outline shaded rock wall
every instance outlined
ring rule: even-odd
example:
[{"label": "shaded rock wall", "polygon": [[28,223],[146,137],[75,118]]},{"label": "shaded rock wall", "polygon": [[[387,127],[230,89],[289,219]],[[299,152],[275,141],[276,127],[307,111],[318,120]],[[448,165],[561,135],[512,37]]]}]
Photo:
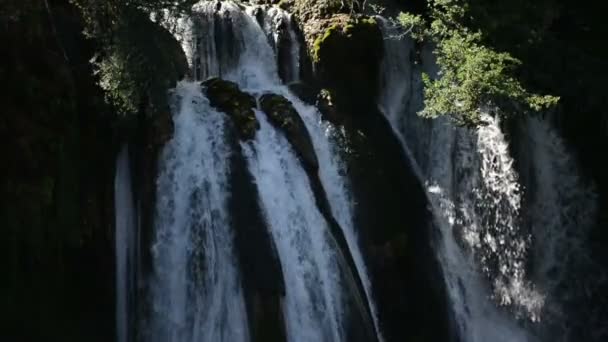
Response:
[{"label": "shaded rock wall", "polygon": [[0,55],[0,72],[3,83],[10,90],[2,93],[0,100],[4,107],[0,122],[0,134],[4,140],[1,149],[3,160],[0,170],[0,224],[3,228],[3,242],[0,263],[6,275],[0,297],[4,309],[0,319],[0,339],[10,341],[56,340],[71,341],[105,341],[113,339],[113,257],[113,190],[115,139],[112,126],[115,118],[111,109],[103,102],[103,94],[97,86],[88,62],[94,51],[94,44],[81,36],[82,26],[76,10],[65,2],[55,2],[50,13],[39,2],[25,1],[18,4],[20,10],[15,17],[0,15],[0,36],[7,49]]}]

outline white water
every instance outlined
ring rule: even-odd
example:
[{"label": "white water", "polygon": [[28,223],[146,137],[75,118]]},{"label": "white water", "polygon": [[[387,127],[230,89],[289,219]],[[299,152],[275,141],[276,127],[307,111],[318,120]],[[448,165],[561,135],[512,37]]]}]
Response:
[{"label": "white water", "polygon": [[534,278],[545,290],[551,300],[546,307],[543,314],[550,320],[548,335],[555,340],[564,341],[575,339],[585,339],[601,340],[607,334],[605,322],[597,322],[597,318],[589,311],[584,319],[589,326],[586,330],[589,337],[573,336],[571,330],[577,323],[572,321],[573,316],[571,312],[566,312],[564,306],[579,306],[578,301],[589,293],[598,293],[596,287],[607,280],[600,276],[602,273],[590,259],[584,242],[596,216],[597,210],[597,198],[594,187],[585,183],[578,175],[577,163],[549,122],[535,117],[525,119],[523,138],[527,147],[524,169],[530,173],[530,187],[534,190],[529,197],[530,227],[536,242],[533,261]]},{"label": "white water", "polygon": [[[287,333],[291,341],[342,341],[346,338],[344,324],[346,303],[343,297],[345,270],[339,269],[334,243],[329,238],[327,225],[317,209],[306,175],[285,140],[277,134],[261,115],[262,128],[253,147],[244,145],[252,172],[257,181],[262,203],[283,267],[287,292],[284,310],[288,325]],[[320,113],[313,107],[306,105],[289,92],[279,79],[277,64],[268,62],[278,60],[270,44],[277,46],[279,40],[278,27],[287,27],[291,47],[287,81],[297,81],[299,73],[299,45],[291,18],[286,12],[272,7],[262,13],[262,27],[255,18],[260,6],[247,6],[244,12],[232,2],[223,2],[219,10],[212,1],[196,4],[193,20],[182,22],[181,32],[191,32],[182,42],[194,58],[191,63],[195,69],[199,62],[202,79],[212,76],[219,76],[238,83],[241,88],[253,94],[262,94],[269,91],[283,95],[292,102],[307,126],[320,162],[320,177],[331,204],[332,212],[342,227],[373,314],[377,331],[376,311],[371,299],[371,286],[353,223],[352,202],[338,149],[331,135],[333,127],[321,121]],[[219,48],[218,39],[213,38],[214,29],[222,26],[220,38],[229,37]],[[297,223],[296,217],[303,221]]]},{"label": "white water", "polygon": [[245,145],[243,147],[260,193],[262,205],[277,247],[285,277],[286,287],[285,309],[288,337],[289,341],[344,341],[342,284],[341,273],[336,253],[336,246],[332,245],[328,226],[318,209],[306,174],[286,139],[271,127],[264,115],[256,115],[262,124],[253,146]]},{"label": "white water", "polygon": [[[384,75],[380,105],[403,144],[407,155],[417,163],[419,176],[425,184],[440,236],[435,247],[442,266],[458,334],[463,341],[526,341],[540,339],[567,341],[579,339],[598,339],[602,331],[586,332],[587,336],[569,335],[571,326],[578,323],[570,310],[587,300],[588,293],[597,293],[601,280],[584,280],[589,272],[594,273],[594,264],[587,256],[583,243],[593,222],[597,208],[595,190],[580,179],[576,162],[547,120],[531,117],[522,120],[523,134],[514,138],[522,147],[518,159],[526,183],[519,177],[512,156],[512,148],[503,134],[500,123],[494,116],[484,114],[486,125],[474,131],[453,126],[446,118],[424,120],[415,115],[423,106],[420,72],[424,71],[436,77],[436,68],[428,48],[422,50],[422,64],[407,63],[415,53],[413,43],[406,39],[385,39]],[[602,326],[589,311],[583,320],[585,328]],[[400,35],[385,23],[383,27],[385,38]]]},{"label": "white water", "polygon": [[164,148],[160,162],[157,197],[156,235],[153,247],[154,277],[151,288],[153,312],[150,340],[158,341],[237,342],[249,340],[245,306],[237,267],[227,206],[230,149],[225,138],[225,116],[211,108],[197,83],[181,82],[175,92],[177,105],[174,114],[175,133],[172,139]]},{"label": "white water", "polygon": [[[534,339],[505,308],[497,307],[502,304],[534,321],[538,320],[545,298],[529,284],[525,269],[525,265],[531,238],[520,223],[521,192],[505,138],[496,119],[488,114],[483,117],[487,124],[476,131],[455,127],[446,119],[438,119],[428,123],[416,116],[416,112],[422,105],[419,67],[413,67],[409,60],[414,53],[412,42],[389,38],[398,35],[384,24],[386,56],[383,65],[384,82],[380,105],[402,143],[406,153],[418,167],[419,176],[425,184],[440,237],[435,246],[443,271],[454,317],[460,338],[464,341],[526,341]],[[415,151],[409,150],[411,143]]]},{"label": "white water", "polygon": [[125,145],[117,156],[114,188],[115,200],[115,246],[116,268],[116,337],[118,342],[126,342],[130,340],[133,333],[131,330],[133,321],[132,312],[133,309],[129,303],[134,294],[135,284],[136,252],[137,243],[136,238],[137,234],[136,229],[136,213],[134,209],[134,204],[132,192],[130,167],[128,147]]},{"label": "white water", "polygon": [[361,252],[359,239],[354,225],[354,204],[349,182],[345,163],[342,159],[338,146],[338,140],[341,134],[330,123],[321,120],[320,114],[316,108],[304,104],[290,94],[286,94],[302,117],[311,136],[320,167],[319,174],[322,183],[327,195],[334,217],[343,229],[344,235],[363,285],[367,301],[371,311],[373,321],[379,341],[384,341],[379,326],[378,315],[372,294],[372,285],[363,256]]}]

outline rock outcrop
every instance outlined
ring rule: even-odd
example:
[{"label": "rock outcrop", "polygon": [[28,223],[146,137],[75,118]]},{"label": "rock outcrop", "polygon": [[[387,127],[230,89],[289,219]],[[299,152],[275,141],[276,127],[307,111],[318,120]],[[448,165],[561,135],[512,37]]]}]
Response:
[{"label": "rock outcrop", "polygon": [[284,133],[296,152],[301,161],[307,170],[314,172],[318,171],[319,164],[317,159],[312,141],[304,123],[290,101],[281,95],[271,94],[264,94],[260,99],[260,106],[262,110],[267,116],[270,122]]},{"label": "rock outcrop", "polygon": [[236,83],[218,78],[212,78],[202,83],[203,91],[207,96],[212,106],[225,113],[229,116],[236,127],[240,139],[247,140],[253,139],[257,130],[259,129],[259,124],[255,116],[256,101],[253,96],[240,90]]}]

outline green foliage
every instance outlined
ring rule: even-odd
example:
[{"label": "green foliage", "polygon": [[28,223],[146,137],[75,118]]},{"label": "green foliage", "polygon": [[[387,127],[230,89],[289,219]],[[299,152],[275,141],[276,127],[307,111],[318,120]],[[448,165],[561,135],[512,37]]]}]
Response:
[{"label": "green foliage", "polygon": [[500,108],[500,113],[512,114],[524,106],[527,110],[540,111],[556,105],[558,97],[537,95],[529,91],[512,75],[521,62],[506,52],[498,52],[483,44],[483,37],[480,31],[473,31],[463,24],[466,20],[469,12],[468,3],[462,0],[429,0],[431,23],[427,23],[421,16],[404,13],[399,16],[399,21],[415,39],[432,41],[436,46],[435,52],[438,68],[438,77],[434,79],[427,75],[424,76],[425,90],[425,107],[419,114],[425,117],[435,117],[449,113],[459,123],[467,125],[478,125],[481,111],[491,109]]},{"label": "green foliage", "polygon": [[107,98],[124,114],[136,112],[143,105],[151,104],[154,111],[166,107],[166,91],[174,86],[175,82],[187,72],[187,63],[180,46],[170,33],[149,19],[146,13],[136,9],[128,9],[118,20],[112,39],[105,47],[104,55],[96,62],[101,87],[106,91]]},{"label": "green foliage", "polygon": [[101,51],[94,62],[101,86],[105,90],[107,99],[123,114],[134,113],[144,105],[151,105],[153,111],[166,108],[166,91],[173,86],[175,82],[187,72],[187,63],[180,46],[171,35],[158,24],[150,21],[150,13],[157,11],[183,12],[188,10],[194,2],[193,0],[169,1],[158,0],[152,1],[123,1],[113,0],[100,2],[91,0],[72,0],[79,6],[86,25],[86,33],[100,43]]},{"label": "green foliage", "polygon": [[424,40],[427,32],[425,19],[423,19],[421,15],[416,15],[409,13],[405,13],[403,12],[398,15],[398,20],[405,29],[405,34],[409,34],[413,38],[419,41]]}]

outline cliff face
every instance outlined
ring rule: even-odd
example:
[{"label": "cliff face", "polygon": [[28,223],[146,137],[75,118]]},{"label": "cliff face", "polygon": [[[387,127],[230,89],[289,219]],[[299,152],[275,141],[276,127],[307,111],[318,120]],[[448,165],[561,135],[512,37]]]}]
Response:
[{"label": "cliff face", "polygon": [[2,151],[0,220],[3,226],[4,244],[1,261],[7,275],[1,299],[8,309],[4,311],[0,336],[7,340],[34,340],[63,336],[68,340],[80,340],[95,337],[102,341],[112,337],[113,262],[111,258],[113,216],[112,212],[114,147],[112,123],[114,119],[111,109],[104,104],[102,91],[98,88],[88,61],[94,52],[94,44],[84,39],[80,33],[82,27],[75,9],[65,4],[54,6],[50,12],[41,3],[28,1],[19,4],[13,15],[2,15],[0,33],[6,48],[0,59],[0,68],[5,89],[0,96],[4,108],[0,124],[0,133],[4,140]]},{"label": "cliff face", "polygon": [[0,336],[4,340],[23,340],[108,341],[114,339],[114,217],[113,190],[115,157],[120,143],[127,137],[138,146],[139,187],[143,194],[154,192],[155,154],[172,133],[169,111],[154,111],[147,105],[142,105],[138,115],[122,118],[107,102],[90,61],[100,50],[99,43],[84,37],[81,13],[66,1],[49,1],[48,6],[38,1],[10,1],[0,12],[0,36],[6,48],[0,57],[0,74],[5,90],[0,95],[3,111],[0,121],[0,133],[4,140],[0,148],[3,160],[0,170],[0,220],[4,236],[0,262],[6,274],[0,301],[5,305]]}]

